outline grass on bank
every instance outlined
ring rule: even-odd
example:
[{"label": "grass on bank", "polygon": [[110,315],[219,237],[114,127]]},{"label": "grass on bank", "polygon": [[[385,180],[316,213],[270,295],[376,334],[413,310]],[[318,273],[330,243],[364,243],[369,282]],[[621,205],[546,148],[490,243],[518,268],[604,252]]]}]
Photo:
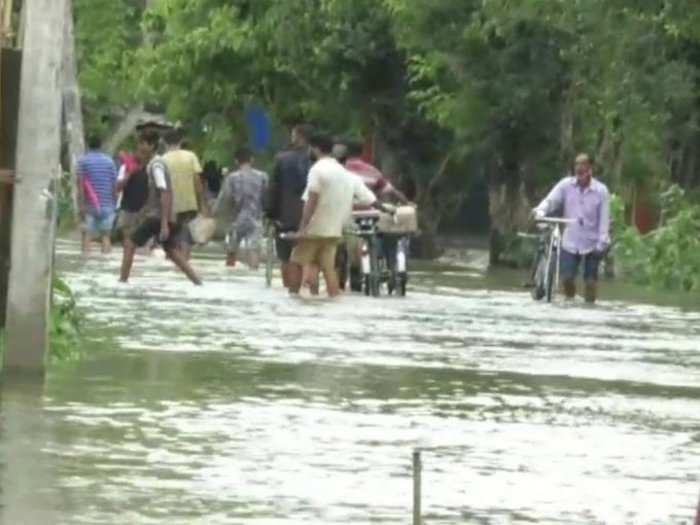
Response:
[{"label": "grass on bank", "polygon": [[[70,361],[78,359],[83,354],[83,341],[81,330],[83,319],[72,291],[65,281],[55,276],[52,281],[52,298],[49,321],[50,341],[49,361],[52,363]],[[6,340],[4,331],[0,329],[0,370],[2,366],[6,347]]]},{"label": "grass on bank", "polygon": [[73,292],[66,282],[58,276],[54,276],[52,283],[52,301],[50,311],[50,361],[68,361],[76,359],[82,355],[83,347],[83,341],[81,333],[81,326],[83,322],[83,317],[79,309]]}]

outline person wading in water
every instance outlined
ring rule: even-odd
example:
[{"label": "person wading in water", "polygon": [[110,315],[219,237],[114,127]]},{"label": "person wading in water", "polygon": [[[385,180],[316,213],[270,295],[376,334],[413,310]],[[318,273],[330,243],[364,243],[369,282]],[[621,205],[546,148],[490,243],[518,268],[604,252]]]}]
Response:
[{"label": "person wading in water", "polygon": [[579,267],[583,261],[583,272],[585,288],[584,295],[586,302],[593,303],[597,300],[597,287],[600,262],[610,246],[609,230],[610,226],[610,198],[608,189],[602,182],[593,178],[591,158],[583,152],[577,156],[575,162],[575,174],[562,179],[534,211],[535,217],[542,218],[555,213],[561,213],[563,218],[574,221],[566,229],[563,236],[561,260],[561,272],[565,296],[569,299],[574,299],[576,292],[576,278]]},{"label": "person wading in water", "polygon": [[156,155],[159,139],[158,133],[152,131],[146,131],[140,136],[137,147],[137,156],[141,164],[146,167],[146,171],[148,178],[148,194],[140,222],[131,233],[130,238],[131,242],[125,243],[120,277],[120,281],[124,283],[128,282],[135,255],[136,247],[141,247],[147,244],[149,240],[155,237],[163,247],[169,259],[173,261],[178,268],[182,270],[195,285],[202,285],[201,280],[194,271],[185,257],[177,248],[178,244],[177,239],[179,228],[176,221],[173,205],[173,193],[168,169],[162,158]]}]

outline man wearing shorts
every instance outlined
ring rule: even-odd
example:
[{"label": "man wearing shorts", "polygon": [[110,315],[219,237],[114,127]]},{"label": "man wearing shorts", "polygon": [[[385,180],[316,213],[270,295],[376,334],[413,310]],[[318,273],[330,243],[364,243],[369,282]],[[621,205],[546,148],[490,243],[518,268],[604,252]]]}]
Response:
[{"label": "man wearing shorts", "polygon": [[207,213],[207,206],[200,175],[202,171],[199,159],[195,153],[182,147],[183,138],[181,130],[170,130],[165,137],[169,150],[163,157],[171,176],[176,222],[179,227],[178,241],[182,252],[189,259],[193,242],[189,232],[189,223],[196,218],[199,212]]},{"label": "man wearing shorts", "polygon": [[139,214],[145,204],[148,194],[148,178],[144,167],[139,164],[135,156],[123,151],[120,155],[121,165],[118,176],[116,186],[116,191],[121,194],[119,220],[119,228],[121,229],[124,241],[129,243],[129,237],[132,231],[139,223]]},{"label": "man wearing shorts", "polygon": [[600,263],[610,244],[609,232],[610,226],[610,198],[608,189],[602,182],[592,177],[592,167],[590,157],[586,154],[579,154],[575,161],[575,174],[561,180],[535,210],[535,217],[543,217],[560,212],[565,219],[569,219],[573,222],[566,227],[562,242],[561,265],[561,274],[565,296],[569,299],[574,299],[576,292],[576,277],[582,261],[584,267],[585,301],[593,304],[597,298],[597,286]]},{"label": "man wearing shorts", "polygon": [[247,148],[243,147],[236,152],[236,160],[240,169],[228,175],[224,182],[221,193],[217,199],[214,212],[218,215],[224,208],[232,208],[234,217],[229,231],[227,245],[227,266],[234,267],[238,259],[238,252],[242,241],[246,241],[249,258],[248,263],[250,268],[254,270],[258,269],[261,244],[263,236],[263,200],[267,190],[268,177],[266,173],[253,169],[253,159],[251,151]]},{"label": "man wearing shorts", "polygon": [[88,152],[78,160],[79,194],[80,211],[84,221],[85,230],[83,234],[82,249],[83,255],[90,253],[92,240],[99,237],[102,245],[102,253],[107,255],[111,250],[111,233],[115,218],[116,196],[115,188],[117,176],[116,166],[113,160],[100,150],[101,143],[98,137],[88,137]]},{"label": "man wearing shorts", "polygon": [[276,226],[276,251],[281,264],[283,283],[286,288],[290,288],[290,258],[294,244],[292,240],[279,238],[281,233],[296,232],[299,228],[304,204],[302,199],[307,183],[307,179],[311,163],[309,144],[310,128],[305,125],[297,125],[292,129],[291,136],[292,149],[281,153],[276,157],[268,197],[267,215]]},{"label": "man wearing shorts", "polygon": [[340,293],[335,267],[336,248],[342,236],[343,225],[351,215],[354,202],[367,206],[375,204],[377,198],[362,182],[357,176],[349,172],[332,156],[333,148],[333,140],[329,135],[317,134],[310,141],[312,152],[318,160],[310,170],[307,187],[304,196],[305,203],[298,235],[299,240],[292,253],[291,260],[290,292],[298,293],[301,286],[304,267],[318,266],[323,274],[325,279],[329,296],[334,297]]},{"label": "man wearing shorts", "polygon": [[128,282],[135,254],[136,248],[145,246],[151,238],[156,238],[163,247],[169,259],[173,261],[187,276],[195,285],[201,285],[201,281],[181,252],[177,249],[178,245],[177,237],[179,232],[179,227],[176,223],[173,205],[173,190],[167,166],[161,157],[156,155],[159,139],[158,134],[154,131],[146,131],[140,136],[137,147],[137,156],[141,164],[145,166],[148,179],[148,195],[142,213],[141,222],[135,227],[130,236],[130,242],[124,244],[124,252],[120,277],[121,282]]}]

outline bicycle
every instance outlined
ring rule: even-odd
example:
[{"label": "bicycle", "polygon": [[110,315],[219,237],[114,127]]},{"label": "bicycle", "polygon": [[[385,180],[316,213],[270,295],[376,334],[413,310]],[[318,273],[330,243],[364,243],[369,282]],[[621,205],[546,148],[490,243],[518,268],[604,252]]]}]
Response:
[{"label": "bicycle", "polygon": [[362,290],[366,296],[380,297],[382,285],[386,283],[389,296],[395,293],[401,296],[406,295],[408,277],[406,267],[407,237],[403,235],[380,234],[378,230],[380,214],[377,210],[353,212],[353,217],[355,224],[354,234],[363,240],[361,263],[362,277]]},{"label": "bicycle", "polygon": [[531,294],[533,298],[538,301],[546,298],[547,303],[551,303],[559,287],[562,243],[562,231],[564,227],[575,222],[574,220],[548,217],[534,220],[541,231],[537,235],[525,234],[518,234],[524,238],[535,238],[538,242],[538,247],[531,269],[531,278],[533,286]]},{"label": "bicycle", "polygon": [[274,236],[275,234],[274,225],[268,221],[265,226],[265,255],[266,259],[265,264],[265,279],[267,288],[271,288],[273,276],[273,260],[275,256],[274,243]]}]

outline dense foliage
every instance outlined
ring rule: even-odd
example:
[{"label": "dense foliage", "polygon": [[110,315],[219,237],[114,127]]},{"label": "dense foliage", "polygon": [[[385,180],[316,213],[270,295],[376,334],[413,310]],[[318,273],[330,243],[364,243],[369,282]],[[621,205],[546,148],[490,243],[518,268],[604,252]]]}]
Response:
[{"label": "dense foliage", "polygon": [[626,224],[622,217],[621,205],[617,204],[615,236],[616,240],[615,252],[629,279],[639,283],[673,290],[700,291],[700,207],[689,202],[684,191],[679,186],[673,186],[663,194],[663,222],[660,227],[645,235],[641,235],[635,228]]},{"label": "dense foliage", "polygon": [[[488,208],[495,240],[524,226],[528,209],[554,180],[566,172],[577,149],[594,153],[597,172],[630,207],[637,207],[639,196],[674,182],[687,189],[700,185],[700,99],[697,95],[700,67],[700,13],[692,0],[430,0],[99,0],[75,0],[81,73],[89,127],[112,123],[134,103],[159,109],[186,126],[203,156],[228,162],[233,143],[246,140],[245,110],[255,106],[265,108],[277,131],[271,148],[283,146],[283,127],[299,119],[320,123],[337,133],[361,135],[371,140],[381,164],[421,204],[425,237],[433,236],[444,221],[459,216],[471,218],[479,211],[464,210],[469,195],[479,186],[488,185]],[[498,260],[500,243],[493,241],[494,260]]]}]

